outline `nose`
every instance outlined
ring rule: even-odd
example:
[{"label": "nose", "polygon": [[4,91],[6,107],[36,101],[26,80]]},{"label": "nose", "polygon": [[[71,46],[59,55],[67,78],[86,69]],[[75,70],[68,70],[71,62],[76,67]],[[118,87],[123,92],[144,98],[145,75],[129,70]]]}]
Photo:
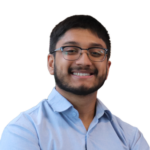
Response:
[{"label": "nose", "polygon": [[87,50],[82,50],[81,54],[80,52],[80,57],[79,57],[77,61],[76,59],[76,64],[80,65],[84,65],[89,66],[92,64],[91,60],[89,58]]}]

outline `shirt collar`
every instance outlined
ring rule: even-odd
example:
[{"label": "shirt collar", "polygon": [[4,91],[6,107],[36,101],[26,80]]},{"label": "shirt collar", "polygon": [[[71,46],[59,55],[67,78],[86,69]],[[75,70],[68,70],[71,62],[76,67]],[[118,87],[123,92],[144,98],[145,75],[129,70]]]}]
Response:
[{"label": "shirt collar", "polygon": [[[58,112],[62,112],[74,106],[64,97],[54,88],[53,89],[49,96],[48,97],[48,102],[52,108],[54,110],[52,111]],[[110,111],[108,109],[99,99],[97,99],[96,112],[96,116],[98,119],[102,117],[105,114],[110,121],[112,120],[112,115]]]}]

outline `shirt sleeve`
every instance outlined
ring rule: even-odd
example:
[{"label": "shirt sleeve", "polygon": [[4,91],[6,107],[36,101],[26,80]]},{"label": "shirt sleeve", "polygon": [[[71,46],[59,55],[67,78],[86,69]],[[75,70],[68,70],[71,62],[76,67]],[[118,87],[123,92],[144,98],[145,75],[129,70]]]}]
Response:
[{"label": "shirt sleeve", "polygon": [[0,141],[0,150],[40,150],[39,144],[38,142],[38,138],[36,134],[36,132],[33,125],[32,124],[29,120],[25,122],[25,121],[21,119],[21,123],[20,121],[18,122],[8,124],[4,130]]},{"label": "shirt sleeve", "polygon": [[142,133],[137,129],[135,134],[133,142],[131,146],[131,150],[150,150],[150,148],[144,137]]}]

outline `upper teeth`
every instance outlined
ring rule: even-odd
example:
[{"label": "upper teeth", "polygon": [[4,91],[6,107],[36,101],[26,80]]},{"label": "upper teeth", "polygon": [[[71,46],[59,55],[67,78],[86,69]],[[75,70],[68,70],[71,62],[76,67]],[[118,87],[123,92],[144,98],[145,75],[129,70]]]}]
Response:
[{"label": "upper teeth", "polygon": [[74,75],[81,76],[89,76],[91,74],[87,73],[73,73]]}]

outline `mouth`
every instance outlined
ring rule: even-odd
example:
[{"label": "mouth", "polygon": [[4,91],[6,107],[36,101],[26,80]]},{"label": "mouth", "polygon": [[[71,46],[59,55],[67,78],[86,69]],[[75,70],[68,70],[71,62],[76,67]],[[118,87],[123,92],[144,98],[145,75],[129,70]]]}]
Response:
[{"label": "mouth", "polygon": [[94,76],[94,73],[89,73],[89,75],[81,74],[75,74],[72,72],[71,71],[71,75],[76,78],[83,78],[81,79],[86,78],[90,78]]},{"label": "mouth", "polygon": [[[71,72],[70,74],[74,75],[75,72]],[[94,75],[94,73],[93,73],[89,73],[87,74]],[[84,73],[83,72],[83,74],[84,74]]]}]

